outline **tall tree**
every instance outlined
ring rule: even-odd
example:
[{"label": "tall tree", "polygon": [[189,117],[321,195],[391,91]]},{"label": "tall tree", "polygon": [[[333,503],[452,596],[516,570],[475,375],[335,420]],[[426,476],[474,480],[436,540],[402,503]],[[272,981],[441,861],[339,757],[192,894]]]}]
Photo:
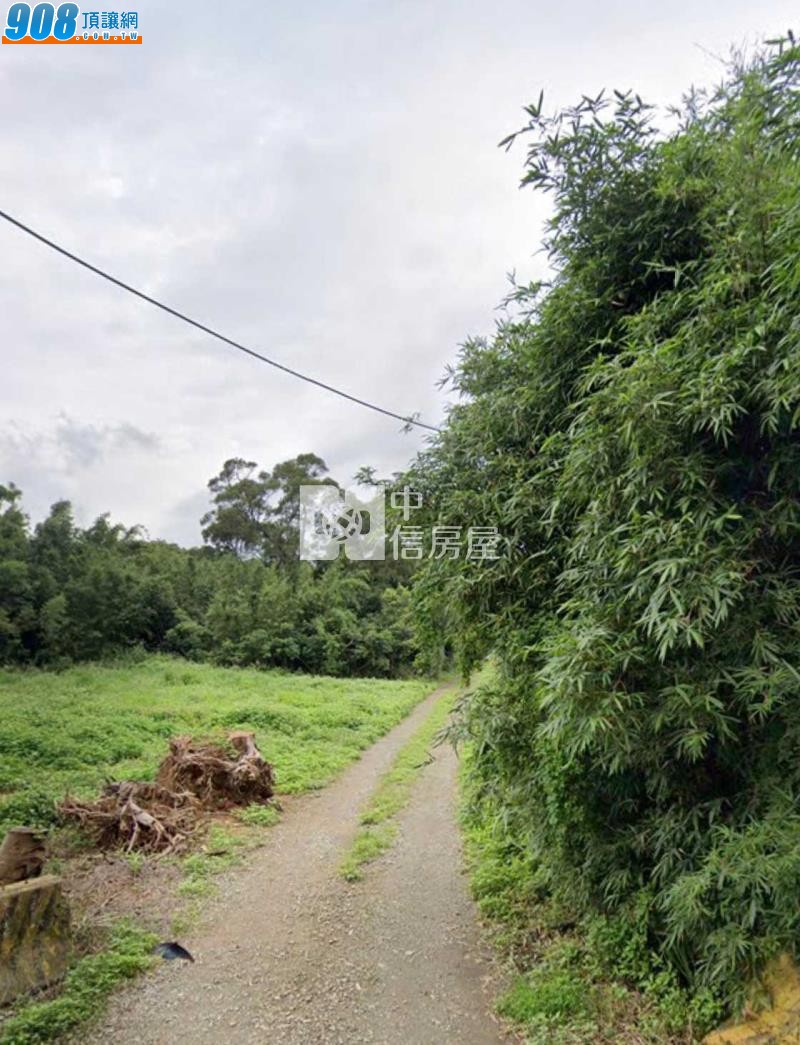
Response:
[{"label": "tall tree", "polygon": [[204,540],[219,550],[231,551],[241,558],[260,556],[265,561],[288,566],[296,561],[297,555],[299,523],[299,489],[301,485],[337,484],[327,476],[328,469],[324,461],[314,453],[304,453],[278,464],[271,471],[259,470],[257,463],[239,458],[226,461],[220,473],[208,483],[214,506],[201,520]]},{"label": "tall tree", "polygon": [[232,552],[242,558],[258,555],[263,547],[265,525],[269,514],[269,501],[275,490],[267,473],[257,471],[257,463],[234,457],[226,461],[219,474],[209,481],[208,488],[212,495],[213,508],[201,519],[203,539],[219,550]]},{"label": "tall tree", "polygon": [[35,626],[34,598],[31,576],[27,518],[19,506],[21,492],[13,483],[6,486],[0,484],[0,661],[12,662],[25,659],[26,653],[26,639]]},{"label": "tall tree", "polygon": [[286,567],[294,565],[298,557],[300,502],[300,487],[304,485],[339,485],[327,475],[328,469],[323,459],[312,453],[305,453],[276,465],[269,475],[269,481],[276,492],[266,529],[263,551],[264,560]]}]

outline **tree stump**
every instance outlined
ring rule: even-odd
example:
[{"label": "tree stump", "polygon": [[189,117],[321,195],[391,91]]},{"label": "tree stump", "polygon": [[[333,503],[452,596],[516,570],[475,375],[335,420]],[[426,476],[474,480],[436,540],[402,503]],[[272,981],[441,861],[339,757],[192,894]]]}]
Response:
[{"label": "tree stump", "polygon": [[170,753],[160,764],[156,779],[158,784],[177,793],[188,792],[198,798],[206,808],[212,809],[265,801],[274,795],[274,778],[272,766],[264,759],[255,742],[255,734],[238,730],[229,735],[229,740],[236,753],[236,758],[231,758],[230,749],[220,745],[195,741],[191,736],[181,736],[170,739]]},{"label": "tree stump", "polygon": [[43,834],[32,828],[18,827],[9,830],[0,846],[0,886],[39,876],[46,857]]},{"label": "tree stump", "polygon": [[62,978],[66,971],[70,947],[70,924],[69,909],[61,887],[61,880],[58,876],[48,875],[0,887],[0,1006],[8,1003],[20,995],[46,986]]}]

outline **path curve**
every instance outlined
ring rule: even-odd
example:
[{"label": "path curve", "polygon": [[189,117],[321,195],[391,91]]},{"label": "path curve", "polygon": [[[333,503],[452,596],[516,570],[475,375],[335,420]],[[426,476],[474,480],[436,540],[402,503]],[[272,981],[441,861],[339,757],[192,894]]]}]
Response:
[{"label": "path curve", "polygon": [[420,773],[410,804],[400,817],[400,832],[395,848],[366,870],[365,880],[350,885],[337,876],[338,865],[358,826],[358,813],[401,746],[417,729],[442,694],[440,688],[325,790],[292,800],[281,823],[270,830],[266,847],[249,857],[248,867],[221,878],[220,895],[210,906],[205,925],[184,941],[196,958],[195,964],[172,962],[115,995],[105,1020],[82,1042],[148,1045],[253,1045],[270,1041],[285,1045],[456,1045],[492,1045],[506,1040],[490,1013],[494,968],[482,942],[462,871],[460,840],[455,821],[456,757],[447,745],[434,750],[435,760]]}]

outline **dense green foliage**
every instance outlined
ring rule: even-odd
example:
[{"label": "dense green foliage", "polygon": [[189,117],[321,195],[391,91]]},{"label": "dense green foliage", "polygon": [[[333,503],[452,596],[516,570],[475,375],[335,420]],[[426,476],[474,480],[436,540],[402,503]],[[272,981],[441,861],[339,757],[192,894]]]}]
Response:
[{"label": "dense green foliage", "polygon": [[420,680],[388,681],[315,678],[244,669],[236,670],[193,664],[161,655],[114,667],[79,666],[60,673],[0,671],[0,836],[13,824],[46,825],[54,820],[54,801],[68,791],[93,794],[105,779],[150,779],[166,750],[168,737],[181,734],[218,735],[232,729],[255,729],[265,757],[275,765],[279,791],[286,793],[320,787],[405,716],[431,686]]},{"label": "dense green foliage", "polygon": [[518,971],[507,990],[497,999],[496,1008],[502,1016],[523,1027],[529,1045],[607,1045],[628,1041],[651,1045],[677,1045],[698,1040],[722,1019],[723,1007],[710,989],[688,989],[665,958],[651,947],[645,899],[613,917],[591,910],[579,918],[559,904],[548,889],[540,861],[514,825],[506,822],[499,796],[487,792],[478,773],[474,772],[475,747],[470,744],[462,760],[463,807],[462,822],[472,893],[491,928],[495,944]]},{"label": "dense green foliage", "polygon": [[717,92],[689,96],[669,133],[656,134],[649,108],[629,93],[584,100],[552,118],[530,105],[525,182],[553,195],[554,212],[546,243],[555,273],[549,286],[516,287],[511,310],[492,339],[467,342],[452,378],[462,398],[408,478],[432,505],[429,522],[462,526],[492,521],[504,534],[505,552],[495,563],[440,559],[425,563],[417,588],[427,629],[437,642],[445,626],[468,669],[493,648],[500,678],[466,702],[462,727],[474,743],[476,773],[504,825],[529,854],[540,894],[583,917],[591,912],[644,923],[648,947],[682,983],[727,996],[779,948],[798,949],[800,908],[800,418],[800,51],[791,39],[732,71]]},{"label": "dense green foliage", "polygon": [[75,661],[100,659],[136,645],[227,665],[271,666],[323,674],[390,677],[411,671],[416,653],[411,617],[407,564],[355,563],[344,559],[312,566],[297,559],[299,484],[326,482],[324,461],[311,454],[304,454],[267,472],[257,472],[255,463],[231,459],[209,484],[214,507],[203,519],[207,548],[187,550],[161,541],[146,540],[140,531],[110,524],[104,516],[84,530],[75,525],[69,503],[60,501],[32,532],[20,505],[20,492],[14,486],[0,487],[0,663],[60,667]]}]

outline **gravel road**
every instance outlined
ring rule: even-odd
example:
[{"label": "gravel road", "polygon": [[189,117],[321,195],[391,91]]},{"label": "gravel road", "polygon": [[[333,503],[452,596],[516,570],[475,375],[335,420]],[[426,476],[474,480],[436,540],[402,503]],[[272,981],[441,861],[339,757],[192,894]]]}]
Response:
[{"label": "gravel road", "polygon": [[249,858],[246,867],[220,878],[220,893],[197,932],[182,941],[196,957],[195,964],[169,962],[114,996],[106,1019],[82,1042],[205,1045],[268,1043],[279,1045],[378,1045],[490,1045],[508,1040],[489,1012],[495,971],[480,935],[462,871],[460,841],[455,821],[456,757],[447,745],[434,750],[434,761],[420,772],[410,804],[400,816],[400,832],[395,848],[367,869],[364,881],[348,884],[337,875],[338,864],[358,825],[358,813],[396,753],[432,709],[442,690],[432,695],[324,791],[292,800],[263,848]]}]

